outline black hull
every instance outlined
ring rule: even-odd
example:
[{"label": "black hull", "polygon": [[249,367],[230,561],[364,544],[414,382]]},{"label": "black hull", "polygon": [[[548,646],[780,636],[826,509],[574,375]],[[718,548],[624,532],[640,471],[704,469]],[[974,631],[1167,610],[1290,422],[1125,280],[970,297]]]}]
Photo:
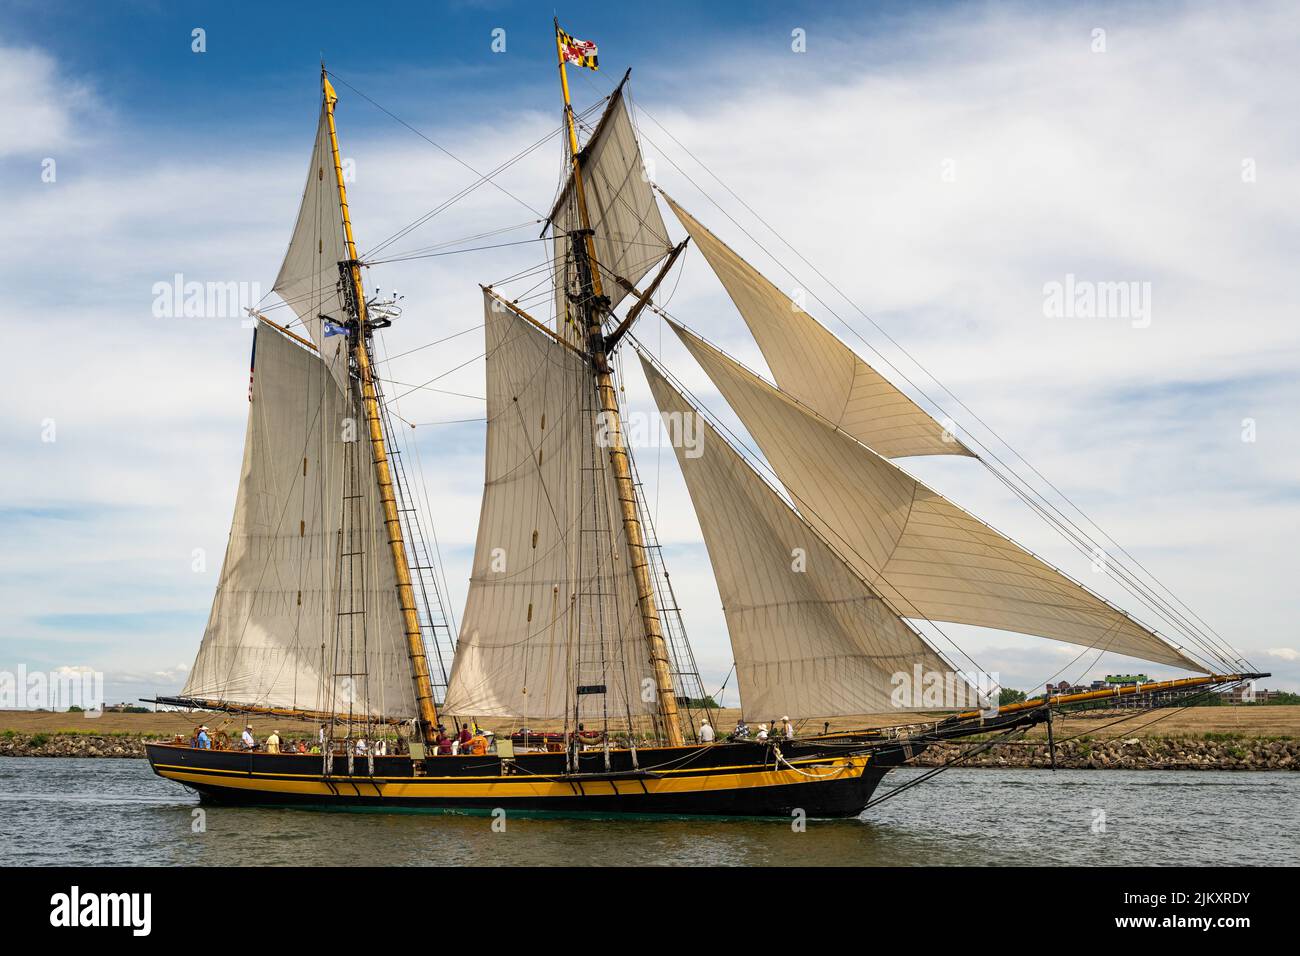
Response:
[{"label": "black hull", "polygon": [[372,765],[363,758],[336,757],[327,776],[322,757],[201,750],[168,744],[148,744],[148,756],[155,773],[195,789],[205,803],[250,806],[290,806],[335,809],[485,813],[496,811],[574,816],[624,817],[631,815],[773,817],[843,818],[859,815],[884,775],[907,757],[899,746],[847,753],[842,749],[787,743],[778,759],[772,748],[758,744],[727,744],[701,748],[665,748],[641,751],[635,768],[628,752],[611,752],[607,771],[603,752],[583,753],[580,774],[565,774],[563,754],[522,754],[506,765],[497,757],[434,757],[415,764],[407,756],[376,757]]}]

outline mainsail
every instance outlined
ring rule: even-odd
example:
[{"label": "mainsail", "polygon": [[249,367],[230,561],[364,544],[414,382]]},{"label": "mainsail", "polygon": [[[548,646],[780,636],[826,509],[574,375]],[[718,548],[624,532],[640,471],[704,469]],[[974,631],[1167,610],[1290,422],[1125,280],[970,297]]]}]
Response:
[{"label": "mainsail", "polygon": [[[406,645],[378,489],[362,433],[362,419],[352,392],[341,392],[317,355],[267,324],[260,322],[255,336],[256,362],[240,482],[228,545],[207,628],[182,696],[252,706],[326,711],[361,716],[414,717],[417,712]],[[348,494],[360,494],[353,523],[345,521],[345,479]],[[364,640],[354,613],[355,607],[364,609]],[[349,535],[342,542],[348,555],[365,554],[364,560],[340,554],[341,529]],[[358,560],[356,578],[340,571]],[[349,454],[346,442],[361,439]]]},{"label": "mainsail", "polygon": [[998,532],[985,525],[837,427],[680,326],[671,325],[749,431],[805,518],[847,557],[858,573],[890,600],[903,616],[995,628],[1064,641],[1201,672],[1204,666]]},{"label": "mainsail", "polygon": [[296,223],[273,289],[294,312],[318,349],[322,358],[332,369],[341,387],[346,387],[347,371],[346,335],[325,336],[324,318],[340,324],[349,316],[340,295],[339,263],[349,260],[343,226],[344,213],[339,184],[340,171],[335,164],[330,133],[329,101],[337,98],[327,80],[323,82],[324,94],[313,151]]},{"label": "mainsail", "polygon": [[[598,277],[604,294],[610,298],[613,309],[661,258],[673,247],[644,169],[642,156],[620,86],[611,96],[609,104],[586,146],[579,153],[583,189],[594,240]],[[574,330],[566,316],[573,314],[569,294],[578,292],[576,270],[572,259],[569,232],[581,228],[579,201],[571,174],[550,216],[555,251],[557,327],[581,338],[582,330]]]},{"label": "mainsail", "polygon": [[519,315],[485,289],[487,436],[485,486],[470,586],[444,711],[458,714],[555,720],[572,713],[576,698],[579,720],[656,713],[655,695],[642,693],[643,681],[653,681],[613,482],[594,407],[594,383],[585,357]]},{"label": "mainsail", "polygon": [[[722,602],[732,645],[744,713],[758,718],[787,713],[801,717],[822,717],[973,705],[977,697],[969,685],[836,554],[832,547],[781,498],[643,355],[642,364],[658,407],[670,430],[695,415],[702,426],[702,442],[692,451],[682,441],[673,443],[705,540]],[[928,675],[950,676],[963,701],[926,702],[910,683],[918,665]]]},{"label": "mainsail", "polygon": [[920,455],[972,455],[955,436],[845,345],[841,341],[665,194],[664,198],[713,269],[752,332],[780,388],[853,437],[886,458]]}]

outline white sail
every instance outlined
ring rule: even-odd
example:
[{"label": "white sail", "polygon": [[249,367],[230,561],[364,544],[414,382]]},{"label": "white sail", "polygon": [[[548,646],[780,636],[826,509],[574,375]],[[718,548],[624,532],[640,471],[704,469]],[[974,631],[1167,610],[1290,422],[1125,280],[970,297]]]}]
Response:
[{"label": "white sail", "polygon": [[504,306],[494,295],[485,291],[487,442],[485,486],[471,580],[444,711],[458,715],[556,719],[572,713],[578,686],[606,690],[576,696],[579,720],[655,713],[654,695],[641,693],[646,679],[654,683],[606,447],[598,446],[593,378],[585,358]]},{"label": "white sail", "polygon": [[[634,287],[671,248],[667,230],[644,169],[642,156],[620,87],[612,97],[589,142],[579,154],[589,221],[593,230],[599,276],[603,293],[611,299],[611,308],[616,307],[629,292],[620,279]],[[576,291],[577,280],[567,233],[582,226],[571,174],[550,217],[555,243],[558,328],[568,331],[575,342],[584,336],[564,318],[572,310],[566,292]]]},{"label": "white sail", "polygon": [[[249,705],[403,717],[416,716],[414,691],[385,526],[363,420],[348,393],[341,392],[317,355],[262,322],[256,332],[253,386],[240,482],[228,545],[207,628],[182,696]],[[340,539],[345,501],[344,468],[355,465],[358,520],[348,523],[347,551],[360,551],[355,577],[340,576]],[[354,456],[346,454],[344,439],[355,437]],[[364,607],[364,616],[335,613]]]},{"label": "white sail", "polygon": [[904,616],[988,627],[1045,637],[1197,671],[1206,669],[1145,627],[944,498],[850,436],[680,326],[672,327],[736,412],[807,520],[841,551],[863,578],[887,597]]},{"label": "white sail", "polygon": [[664,198],[713,269],[752,332],[780,388],[859,441],[888,458],[916,455],[972,455],[954,435],[857,355],[791,299],[665,194]]},{"label": "white sail", "polygon": [[[699,443],[673,442],[701,526],[722,601],[734,654],[743,712],[756,720],[786,714],[802,718],[978,706],[976,692],[836,554],[833,548],[782,499],[642,355],[642,366],[669,431],[695,416],[701,427]],[[928,702],[914,683],[916,669],[947,683],[950,692]]]},{"label": "white sail", "polygon": [[[339,291],[339,263],[349,258],[345,239],[338,171],[333,155],[326,104],[322,103],[311,161],[295,226],[273,289],[293,311],[342,386],[347,384],[346,335],[326,336],[322,316],[340,325],[348,317]],[[333,89],[326,83],[325,98],[334,99]]]}]

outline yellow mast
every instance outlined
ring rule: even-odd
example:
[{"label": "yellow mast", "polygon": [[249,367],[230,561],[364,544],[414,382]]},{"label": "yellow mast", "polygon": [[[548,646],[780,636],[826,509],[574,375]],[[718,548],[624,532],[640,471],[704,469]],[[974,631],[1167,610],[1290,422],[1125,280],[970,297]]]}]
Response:
[{"label": "yellow mast", "polygon": [[353,340],[361,387],[363,406],[369,430],[374,466],[387,528],[408,652],[411,663],[423,738],[427,744],[435,740],[438,720],[423,640],[416,609],[409,567],[382,428],[376,390],[366,342],[365,332],[367,319],[361,274],[351,224],[341,164],[334,112],[337,96],[322,67],[322,80],[332,152],[334,162],[358,323]]},{"label": "yellow mast", "polygon": [[588,351],[594,367],[599,401],[605,419],[610,425],[610,462],[613,470],[640,611],[656,683],[660,720],[669,746],[680,746],[684,743],[665,639],[662,631],[637,504],[637,494],[622,433],[617,397],[610,372],[602,327],[603,316],[595,303],[602,298],[601,283],[583,185],[576,124],[570,98],[565,59],[557,18],[555,22],[557,54],[569,143],[574,187],[584,239],[591,288],[586,310]]}]

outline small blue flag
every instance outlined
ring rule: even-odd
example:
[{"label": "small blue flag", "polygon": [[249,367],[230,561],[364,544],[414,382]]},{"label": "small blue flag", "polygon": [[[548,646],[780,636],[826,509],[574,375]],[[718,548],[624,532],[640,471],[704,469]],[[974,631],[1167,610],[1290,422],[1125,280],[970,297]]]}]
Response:
[{"label": "small blue flag", "polygon": [[335,335],[347,334],[347,328],[326,320],[324,323],[324,336],[329,337]]}]

